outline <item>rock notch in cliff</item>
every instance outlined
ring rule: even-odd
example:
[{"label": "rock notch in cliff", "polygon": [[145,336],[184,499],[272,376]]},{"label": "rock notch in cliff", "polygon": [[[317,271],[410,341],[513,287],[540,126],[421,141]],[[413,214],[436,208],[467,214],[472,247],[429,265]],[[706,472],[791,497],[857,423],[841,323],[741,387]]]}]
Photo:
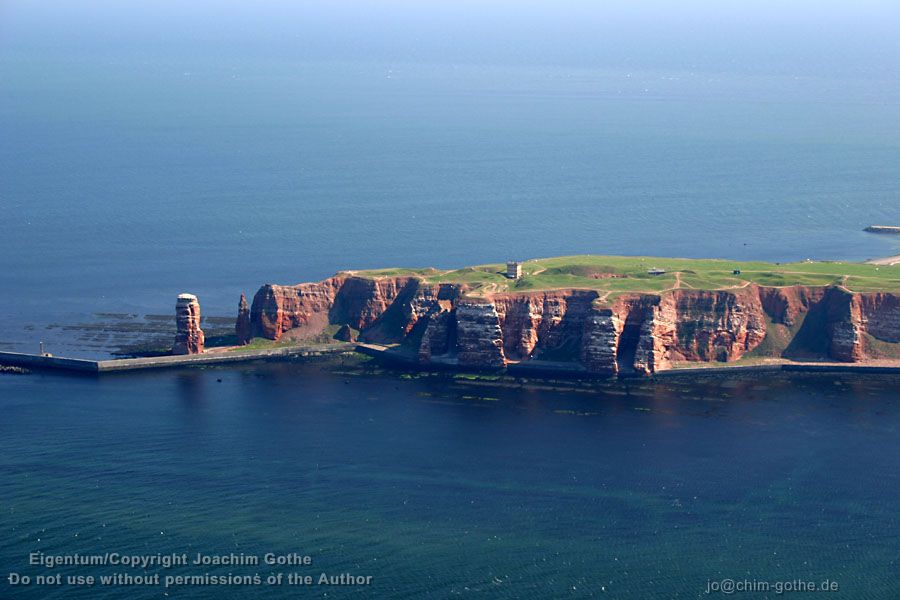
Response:
[{"label": "rock notch in cliff", "polygon": [[349,325],[343,324],[338,330],[333,337],[336,340],[344,342],[357,342],[357,337],[356,333]]}]

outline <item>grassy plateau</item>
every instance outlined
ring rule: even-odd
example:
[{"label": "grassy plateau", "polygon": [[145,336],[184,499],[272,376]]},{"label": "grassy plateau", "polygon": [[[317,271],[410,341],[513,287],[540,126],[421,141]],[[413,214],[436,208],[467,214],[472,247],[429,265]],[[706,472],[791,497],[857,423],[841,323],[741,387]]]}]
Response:
[{"label": "grassy plateau", "polygon": [[[674,258],[581,255],[529,260],[522,263],[523,276],[516,281],[505,278],[505,263],[481,265],[454,270],[440,270],[431,268],[352,271],[357,276],[376,278],[391,276],[415,276],[431,283],[464,283],[472,286],[472,294],[557,289],[595,289],[608,299],[627,293],[651,293],[674,289],[692,289],[709,290],[738,289],[753,284],[776,287],[797,285],[812,286],[839,285],[856,292],[884,291],[900,293],[900,265],[889,266],[846,262],[817,262],[809,261],[790,263],[746,262],[716,259],[686,259]],[[652,269],[665,270],[663,274],[653,275],[648,272]]]}]

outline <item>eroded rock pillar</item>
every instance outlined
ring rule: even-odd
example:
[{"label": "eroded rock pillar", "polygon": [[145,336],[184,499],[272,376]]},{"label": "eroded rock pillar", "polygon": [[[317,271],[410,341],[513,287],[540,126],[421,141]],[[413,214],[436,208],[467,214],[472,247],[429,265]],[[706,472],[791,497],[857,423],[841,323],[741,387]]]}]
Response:
[{"label": "eroded rock pillar", "polygon": [[197,297],[191,294],[181,294],[177,297],[176,306],[176,321],[177,331],[172,353],[177,355],[198,354],[204,352],[204,334],[200,326],[200,307]]}]

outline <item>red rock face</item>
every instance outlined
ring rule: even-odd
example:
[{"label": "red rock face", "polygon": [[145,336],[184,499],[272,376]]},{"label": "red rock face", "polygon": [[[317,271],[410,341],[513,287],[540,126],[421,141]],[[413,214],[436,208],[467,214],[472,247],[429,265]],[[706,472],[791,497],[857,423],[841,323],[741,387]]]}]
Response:
[{"label": "red rock face", "polygon": [[878,340],[890,343],[900,343],[900,297],[893,294],[883,293],[873,293],[869,294],[858,294],[854,296],[854,301],[858,308],[860,321],[858,325],[860,329]]},{"label": "red rock face", "polygon": [[829,357],[839,361],[850,362],[858,362],[864,359],[863,347],[860,331],[860,312],[853,295],[838,288],[829,288],[826,292],[821,301],[813,305],[805,323],[822,328],[827,332]]},{"label": "red rock face", "polygon": [[292,338],[301,339],[315,336],[323,332],[329,323],[329,315],[338,291],[347,279],[343,277],[334,277],[318,283],[305,283],[294,286],[264,285],[254,296],[250,313],[252,336],[276,340],[281,339],[285,333],[290,332]]},{"label": "red rock face", "polygon": [[370,279],[346,276],[337,276],[318,283],[306,283],[293,286],[264,285],[255,295],[250,312],[251,328],[254,336],[276,340],[286,335],[296,340],[318,336],[330,324],[347,325],[361,332],[361,339],[374,342],[400,342],[412,330],[419,318],[438,308],[442,302],[454,301],[461,287],[448,284],[422,285],[419,280],[409,277]]},{"label": "red rock face", "polygon": [[854,294],[842,292],[834,294],[828,308],[828,324],[830,336],[830,353],[833,358],[849,362],[859,362],[878,355],[880,349],[872,347],[874,341],[889,344],[900,343],[900,298],[892,294],[884,293]]},{"label": "red rock face", "polygon": [[760,296],[766,311],[774,322],[793,325],[802,321],[802,325],[795,336],[803,340],[815,340],[818,347],[812,348],[828,359],[847,362],[859,362],[879,357],[880,349],[873,347],[872,341],[895,345],[900,339],[900,301],[896,295],[887,293],[853,293],[841,287],[813,288],[798,287],[786,288],[760,288]]},{"label": "red rock face", "polygon": [[421,319],[427,323],[424,328],[417,355],[420,362],[428,363],[435,357],[446,356],[452,353],[457,346],[457,323],[455,310],[447,306],[442,306],[437,310],[431,313],[426,319]]},{"label": "red rock face", "polygon": [[584,329],[584,322],[591,310],[592,303],[599,296],[595,291],[573,290],[534,292],[518,294],[498,294],[490,297],[498,316],[503,334],[503,348],[507,358],[519,360],[538,357],[545,354],[559,358],[569,353],[576,359]]},{"label": "red rock face", "polygon": [[737,291],[711,291],[677,290],[665,295],[663,304],[674,303],[676,344],[671,350],[673,355],[686,360],[731,362],[738,359],[758,346],[766,336],[765,315],[756,289],[745,288]]},{"label": "red rock face", "polygon": [[782,288],[762,287],[756,288],[763,308],[773,321],[789,326],[793,326],[799,317],[808,312],[811,306],[821,301],[825,294],[826,288],[818,287],[791,286]]},{"label": "red rock face", "polygon": [[321,282],[287,286],[267,285],[258,290],[249,313],[251,334],[271,339],[315,337],[332,323],[360,330],[360,340],[404,344],[424,362],[439,361],[474,367],[499,367],[511,360],[575,361],[590,371],[610,375],[623,372],[651,373],[669,368],[673,361],[735,361],[757,348],[767,336],[767,319],[807,339],[820,341],[821,348],[814,349],[823,358],[848,361],[867,360],[867,339],[900,344],[900,307],[894,294],[852,294],[840,288],[811,288],[799,286],[780,288],[748,287],[740,289],[712,291],[682,289],[656,294],[622,296],[609,306],[598,306],[598,293],[588,290],[561,290],[497,294],[467,299],[465,286],[456,284],[426,284],[413,277],[389,277],[374,279],[339,275]]},{"label": "red rock face", "polygon": [[478,368],[495,368],[505,366],[506,360],[503,349],[503,333],[501,328],[498,314],[492,302],[488,300],[464,300],[456,307],[456,318],[457,342],[456,346],[458,363],[462,366]]},{"label": "red rock face", "polygon": [[[415,278],[406,277],[398,278],[386,278],[374,280],[356,277],[350,277],[345,280],[338,290],[329,316],[331,323],[345,323],[358,330],[371,329],[391,308],[406,313],[402,308],[404,301],[408,302],[415,293],[419,283]],[[390,323],[378,323],[385,330],[384,335],[389,336]],[[406,323],[397,323],[402,330]],[[405,321],[400,314],[401,318],[397,321]]]},{"label": "red rock face", "polygon": [[175,341],[171,352],[176,355],[197,354],[204,352],[204,334],[200,326],[200,308],[198,300],[195,296],[188,294],[180,294],[176,302],[176,323],[177,329]]},{"label": "red rock face", "polygon": [[[619,353],[621,367],[630,366],[636,373],[649,374],[669,368],[673,355],[682,355],[678,349],[677,324],[680,318],[676,308],[676,303],[670,298],[653,295],[643,295],[637,298],[622,300],[627,310],[625,316],[626,326],[631,322],[638,321],[637,343],[631,360],[625,340],[620,340]],[[628,327],[623,327],[623,335],[628,331]]]},{"label": "red rock face", "polygon": [[647,294],[621,297],[610,307],[595,309],[587,319],[580,360],[591,371],[612,374],[626,372],[648,374],[669,368],[672,361],[732,361],[756,347],[765,336],[765,321],[759,301],[751,294],[746,295],[727,292],[710,292],[678,290],[660,295]]},{"label": "red rock face", "polygon": [[251,341],[252,337],[252,330],[250,320],[250,310],[245,295],[241,293],[238,309],[238,314],[235,325],[235,331],[238,344],[245,345]]},{"label": "red rock face", "polygon": [[599,308],[591,311],[586,317],[582,336],[580,352],[580,361],[589,371],[600,374],[614,375],[620,372],[619,360],[620,340],[625,324],[620,317],[623,311],[610,308]]}]

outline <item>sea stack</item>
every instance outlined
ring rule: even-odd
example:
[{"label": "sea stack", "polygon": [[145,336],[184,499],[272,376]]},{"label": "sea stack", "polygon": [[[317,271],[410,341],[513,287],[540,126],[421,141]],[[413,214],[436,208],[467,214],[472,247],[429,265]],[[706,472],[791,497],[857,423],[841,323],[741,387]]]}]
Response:
[{"label": "sea stack", "polygon": [[241,293],[238,310],[238,314],[235,326],[235,330],[238,344],[245,345],[249,343],[252,338],[250,318],[250,310],[245,295]]},{"label": "sea stack", "polygon": [[200,326],[200,306],[196,296],[187,293],[178,295],[176,303],[176,319],[177,331],[172,353],[176,355],[198,354],[204,352],[204,334]]}]

